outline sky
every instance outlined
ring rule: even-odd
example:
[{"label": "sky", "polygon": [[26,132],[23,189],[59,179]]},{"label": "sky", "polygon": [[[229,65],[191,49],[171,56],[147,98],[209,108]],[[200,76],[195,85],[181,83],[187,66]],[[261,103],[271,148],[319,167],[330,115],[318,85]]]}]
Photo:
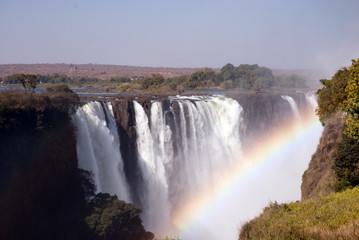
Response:
[{"label": "sky", "polygon": [[0,64],[25,63],[45,63],[106,64],[163,67],[208,67],[219,68],[229,62],[236,66],[240,64],[257,64],[271,68],[288,69],[318,68],[331,70],[350,65],[353,58],[359,58],[359,1],[352,0],[208,0],[90,0],[0,0]]}]

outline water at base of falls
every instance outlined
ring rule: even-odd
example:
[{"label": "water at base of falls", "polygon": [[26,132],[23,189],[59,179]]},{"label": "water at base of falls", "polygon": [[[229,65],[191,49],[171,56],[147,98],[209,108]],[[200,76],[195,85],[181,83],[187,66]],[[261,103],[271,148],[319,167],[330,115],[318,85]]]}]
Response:
[{"label": "water at base of falls", "polygon": [[[130,192],[137,191],[141,197],[142,217],[146,229],[153,232],[158,236],[179,236],[183,240],[200,239],[237,239],[238,228],[242,221],[257,214],[271,200],[296,200],[299,190],[288,190],[290,186],[288,173],[292,174],[293,168],[301,174],[311,156],[299,156],[309,158],[299,166],[293,162],[295,157],[291,156],[293,167],[285,162],[286,154],[269,165],[262,165],[249,176],[239,172],[241,182],[235,186],[228,183],[227,191],[223,192],[220,184],[223,173],[230,172],[230,168],[240,162],[246,162],[243,154],[241,130],[245,129],[243,118],[243,109],[237,101],[223,96],[169,96],[169,105],[159,101],[152,101],[148,113],[139,102],[133,101],[135,122],[138,171],[142,177],[141,189],[131,189],[127,182],[120,150],[120,143],[111,103],[90,102],[79,109],[73,117],[77,130],[77,147],[79,162],[79,167],[93,172],[97,191],[115,194],[121,199],[131,202]],[[295,102],[289,95],[281,97],[290,104],[294,120],[300,122],[301,116]],[[180,221],[174,221],[178,213],[189,205],[194,218],[184,218]],[[192,205],[197,199],[201,200],[203,189],[209,190],[206,197],[214,200],[211,207],[203,208],[205,201]],[[278,188],[289,193],[281,199]],[[313,96],[308,96],[307,101],[314,104]],[[319,136],[315,136],[312,141],[318,141]],[[221,191],[221,198],[215,195]],[[292,154],[297,154],[294,149]],[[315,151],[311,149],[310,154]]]}]

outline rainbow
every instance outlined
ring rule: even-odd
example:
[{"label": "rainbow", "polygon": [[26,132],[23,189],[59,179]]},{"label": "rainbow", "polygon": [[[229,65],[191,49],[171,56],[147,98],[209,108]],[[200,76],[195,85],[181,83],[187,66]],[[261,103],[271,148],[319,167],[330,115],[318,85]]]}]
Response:
[{"label": "rainbow", "polygon": [[284,155],[289,153],[302,143],[308,142],[308,138],[314,138],[318,142],[318,131],[321,135],[322,127],[317,118],[312,112],[301,115],[301,124],[295,124],[291,121],[281,126],[280,129],[276,129],[269,132],[263,137],[261,142],[257,142],[250,150],[237,157],[230,166],[221,173],[215,183],[197,194],[191,197],[182,203],[181,207],[177,208],[172,214],[172,222],[180,231],[180,235],[190,232],[192,227],[202,219],[210,217],[212,208],[222,202],[223,198],[228,197],[228,193],[236,189],[241,182],[245,181],[245,178],[256,173],[260,169],[277,161]]}]

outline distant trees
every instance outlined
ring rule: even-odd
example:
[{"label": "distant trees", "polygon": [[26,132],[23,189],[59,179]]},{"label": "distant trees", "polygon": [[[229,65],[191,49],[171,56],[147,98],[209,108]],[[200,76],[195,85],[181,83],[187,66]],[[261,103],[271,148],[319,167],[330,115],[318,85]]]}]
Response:
[{"label": "distant trees", "polygon": [[247,64],[242,64],[235,68],[232,64],[229,63],[222,67],[220,73],[216,77],[216,84],[225,82],[224,87],[227,88],[232,85],[232,86],[245,89],[268,89],[274,85],[274,77],[271,70],[265,67],[260,67],[256,64],[251,65]]},{"label": "distant trees", "polygon": [[17,81],[21,83],[25,90],[27,90],[31,92],[34,92],[38,82],[38,79],[36,75],[30,74],[25,74],[21,73],[19,74],[14,74],[13,76],[16,80]]},{"label": "distant trees", "polygon": [[[111,87],[119,89],[123,91],[133,90],[139,88],[149,90],[154,90],[158,93],[168,93],[171,91],[181,91],[187,89],[200,89],[209,88],[226,89],[237,88],[249,90],[253,90],[268,89],[273,87],[286,88],[299,88],[305,86],[305,79],[295,74],[291,74],[284,76],[279,76],[275,77],[269,68],[259,66],[258,64],[242,64],[237,67],[230,63],[227,63],[217,72],[211,68],[206,68],[200,69],[190,75],[186,75],[175,77],[166,78],[160,73],[152,73],[151,76],[127,77],[122,77],[118,76],[112,77],[108,80],[101,80],[95,77],[89,77],[81,76],[71,77],[64,75],[60,75],[56,73],[51,75],[36,75],[39,83],[51,83],[56,84],[61,83],[82,85],[104,87]],[[14,76],[8,76],[3,79],[4,84],[15,84],[19,82]]]},{"label": "distant trees", "polygon": [[281,88],[299,88],[304,87],[306,83],[304,78],[298,75],[294,74],[289,74],[289,75],[278,77],[276,79],[276,85]]}]

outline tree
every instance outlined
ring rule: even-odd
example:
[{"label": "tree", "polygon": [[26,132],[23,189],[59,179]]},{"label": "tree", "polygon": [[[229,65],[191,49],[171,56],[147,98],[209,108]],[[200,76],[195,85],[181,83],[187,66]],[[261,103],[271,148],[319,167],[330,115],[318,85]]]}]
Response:
[{"label": "tree", "polygon": [[347,98],[342,105],[342,109],[348,113],[345,118],[346,122],[346,126],[344,132],[348,136],[353,139],[359,142],[359,58],[356,60],[352,60],[352,65],[349,69],[350,73],[349,80],[345,89],[346,95],[347,93]]},{"label": "tree", "polygon": [[14,78],[22,84],[25,90],[27,90],[33,93],[34,92],[36,87],[37,87],[38,79],[36,75],[30,74],[26,74],[20,73],[22,74],[16,74],[15,73]]},{"label": "tree", "polygon": [[154,238],[153,234],[149,232],[146,232],[143,226],[139,215],[142,210],[129,203],[117,199],[116,195],[112,196],[104,193],[98,193],[92,201],[93,210],[90,216],[86,217],[86,221],[91,230],[97,235],[97,239],[110,240],[114,239],[131,240],[150,240]]},{"label": "tree", "polygon": [[350,72],[346,67],[337,71],[334,75],[331,80],[323,79],[320,80],[323,86],[322,88],[317,91],[318,97],[318,107],[316,111],[322,124],[326,123],[325,122],[332,114],[340,109],[343,103],[347,98],[347,93],[346,88],[349,80]]},{"label": "tree", "polygon": [[335,186],[335,191],[342,191],[348,188],[354,187],[359,184],[359,143],[355,140],[352,139],[345,135],[344,134],[342,141],[337,145],[335,154],[334,163],[332,167],[336,175],[337,180]]}]

